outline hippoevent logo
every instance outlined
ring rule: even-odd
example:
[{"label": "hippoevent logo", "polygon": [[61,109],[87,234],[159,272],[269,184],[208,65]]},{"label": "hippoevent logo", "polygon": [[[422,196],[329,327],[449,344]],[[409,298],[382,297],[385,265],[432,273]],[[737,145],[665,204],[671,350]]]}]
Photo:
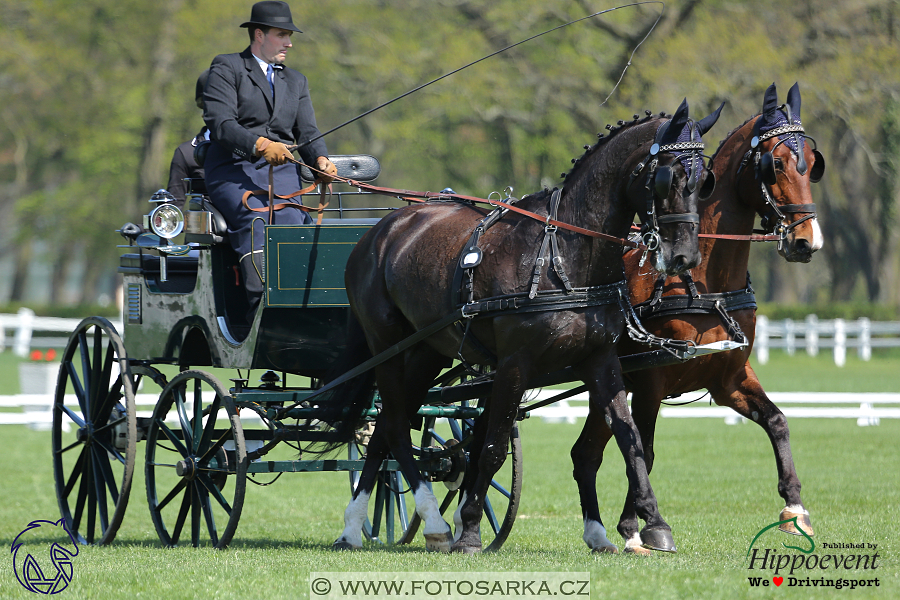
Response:
[{"label": "hippoevent logo", "polygon": [[[748,578],[750,587],[805,587],[816,588],[855,589],[859,587],[880,587],[880,581],[874,572],[879,566],[878,544],[865,542],[859,543],[821,543],[819,553],[814,541],[799,525],[796,517],[767,525],[755,535],[747,551],[747,569],[753,572]],[[791,522],[802,537],[799,545],[780,544],[781,548],[764,547],[774,536],[763,536],[772,529]]]},{"label": "hippoevent logo", "polygon": [[73,572],[72,560],[78,553],[78,546],[74,537],[68,529],[63,518],[56,522],[41,520],[32,521],[13,541],[11,550],[15,575],[22,586],[32,592],[46,595],[58,593],[65,589],[72,580]]}]

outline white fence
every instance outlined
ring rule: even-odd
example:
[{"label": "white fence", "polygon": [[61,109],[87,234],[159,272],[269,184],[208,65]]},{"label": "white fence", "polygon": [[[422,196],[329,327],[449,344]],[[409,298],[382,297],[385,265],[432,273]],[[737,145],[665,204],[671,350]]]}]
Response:
[{"label": "white fence", "polygon": [[773,321],[762,315],[758,315],[754,348],[759,364],[768,363],[770,348],[784,349],[790,356],[794,354],[798,348],[805,348],[806,353],[811,356],[817,355],[821,348],[832,348],[835,365],[841,367],[845,365],[847,350],[854,347],[862,360],[869,361],[873,348],[900,348],[900,322],[873,322],[866,318],[850,321],[839,319],[821,321],[814,315],[809,315],[802,322],[789,319]]},{"label": "white fence", "polygon": [[[900,322],[873,322],[866,318],[855,320],[820,320],[814,315],[809,315],[802,322],[789,319],[773,321],[762,315],[758,315],[754,348],[759,364],[767,364],[771,349],[783,349],[791,356],[799,349],[804,349],[808,355],[815,356],[822,349],[832,349],[836,366],[844,366],[848,349],[856,349],[861,359],[869,361],[873,348],[900,348]],[[69,335],[79,324],[80,320],[49,317],[37,317],[29,308],[21,308],[17,314],[0,314],[0,353],[9,345],[17,356],[26,357],[32,347],[49,348],[65,348]],[[123,329],[120,320],[110,320],[119,332]],[[59,334],[51,337],[45,334]]]},{"label": "white fence", "polygon": [[[788,418],[854,418],[859,426],[879,426],[881,418],[900,418],[900,393],[819,393],[797,392],[768,392],[768,396]],[[659,412],[662,418],[721,418],[728,424],[737,424],[747,421],[730,408],[709,405],[709,397],[704,397],[695,404],[683,406],[663,406]],[[573,424],[580,418],[586,417],[588,413],[588,396],[585,392],[562,401],[531,411],[531,416],[541,418],[549,422],[565,422]],[[557,394],[562,390],[540,390],[532,393],[531,401],[542,400]],[[700,398],[704,392],[696,392],[693,397]],[[682,402],[687,395],[677,400]]]},{"label": "white fence", "polygon": [[[32,347],[49,348],[64,348],[70,336],[82,319],[74,319],[50,317],[37,317],[31,309],[22,307],[16,314],[0,314],[0,353],[10,346],[15,354],[22,357],[27,357]],[[121,320],[110,320],[117,331],[122,331]],[[42,335],[47,333],[59,335],[50,336]]]}]

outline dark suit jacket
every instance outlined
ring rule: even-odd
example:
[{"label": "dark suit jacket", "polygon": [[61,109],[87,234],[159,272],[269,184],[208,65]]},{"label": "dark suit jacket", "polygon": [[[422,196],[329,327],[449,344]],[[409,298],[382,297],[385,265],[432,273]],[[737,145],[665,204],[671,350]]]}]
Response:
[{"label": "dark suit jacket", "polygon": [[[301,143],[319,135],[308,87],[306,76],[290,68],[276,69],[274,77],[275,98],[273,103],[269,84],[249,48],[239,54],[219,55],[213,60],[204,94],[205,109],[204,119],[211,132],[211,139],[243,158],[252,158],[257,138],[261,136],[287,144]],[[313,164],[316,156],[328,156],[324,140],[319,140],[299,151],[307,164]]]},{"label": "dark suit jacket", "polygon": [[[253,215],[241,206],[241,198],[245,190],[266,190],[268,186],[268,168],[255,169],[255,164],[262,159],[252,157],[257,138],[262,137],[287,144],[302,143],[320,135],[315,120],[306,77],[293,69],[286,68],[276,69],[274,77],[274,102],[265,75],[248,47],[242,53],[219,55],[213,60],[204,92],[204,119],[210,130],[211,144],[205,163],[207,189],[213,203],[222,213],[228,223],[233,244],[240,254],[250,251],[246,238]],[[285,195],[295,192],[303,187],[297,166],[290,163],[274,168],[275,194]],[[303,162],[314,166],[317,156],[328,156],[325,142],[320,139],[298,151]],[[288,223],[305,222],[305,213],[292,209],[284,209],[277,213],[276,222]],[[250,205],[263,206],[262,198],[254,195]],[[259,234],[257,247],[263,238]]]}]

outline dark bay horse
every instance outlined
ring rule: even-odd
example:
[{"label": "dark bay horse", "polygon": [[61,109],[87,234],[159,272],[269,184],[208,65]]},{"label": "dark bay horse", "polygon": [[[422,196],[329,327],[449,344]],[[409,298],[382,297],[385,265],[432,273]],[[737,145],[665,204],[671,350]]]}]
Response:
[{"label": "dark bay horse", "polygon": [[[823,243],[809,184],[822,178],[825,164],[820,152],[811,148],[800,124],[800,92],[796,84],[790,89],[786,104],[779,107],[774,83],[765,93],[762,113],[748,120],[725,138],[711,161],[717,184],[711,197],[700,203],[701,264],[691,271],[692,278],[666,276],[638,266],[640,256],[634,252],[626,253],[625,264],[632,300],[646,328],[657,335],[702,344],[743,337],[749,344],[743,349],[704,356],[681,364],[642,371],[630,381],[633,417],[641,436],[647,469],[652,469],[654,431],[660,404],[665,398],[705,388],[717,404],[727,406],[761,426],[769,437],[775,453],[779,479],[778,490],[786,503],[779,520],[795,517],[804,531],[814,533],[800,496],[800,486],[791,454],[787,418],[768,398],[749,363],[755,329],[755,305],[747,269],[755,217],[759,214],[766,229],[779,233],[778,252],[789,262],[808,262]],[[579,488],[594,488],[603,450],[612,433],[603,421],[603,415],[592,410],[571,453]],[[626,543],[626,551],[647,553],[637,527],[637,515],[629,492],[618,528]],[[618,348],[622,355],[646,351],[646,347],[626,341]],[[790,522],[781,529],[799,535]],[[713,306],[718,299],[728,315]]]},{"label": "dark bay horse", "polygon": [[[625,458],[627,476],[637,512],[646,521],[644,536],[667,543],[671,530],[659,514],[647,475],[639,438],[625,402],[625,390],[615,349],[626,328],[619,300],[624,292],[621,244],[552,225],[551,220],[619,238],[626,236],[636,213],[645,221],[645,240],[658,245],[656,267],[673,275],[695,266],[699,260],[696,209],[701,193],[709,193],[714,183],[703,166],[701,135],[715,123],[718,112],[696,123],[689,119],[686,101],[671,118],[650,115],[616,127],[576,160],[562,190],[545,190],[519,200],[514,207],[539,215],[539,221],[511,210],[486,217],[486,211],[462,202],[433,202],[401,208],[383,219],[360,240],[349,258],[345,278],[352,311],[362,335],[349,335],[348,348],[361,350],[358,361],[381,352],[466,305],[497,298],[497,305],[459,327],[447,327],[373,369],[382,405],[360,480],[345,513],[345,528],[334,547],[359,549],[366,508],[382,461],[390,450],[410,485],[429,550],[479,552],[481,548],[479,529],[487,486],[506,457],[510,432],[529,379],[572,365],[589,388],[592,406],[609,422]],[[410,423],[436,377],[455,358],[496,367],[492,394],[469,451],[476,468],[467,473],[457,518],[462,526],[454,540],[434,498],[416,467],[411,450]],[[598,518],[595,524],[585,524],[596,550],[613,549]],[[456,266],[473,266],[470,288],[460,284]],[[332,401],[339,407],[360,402],[362,395],[345,394]],[[553,306],[530,304],[557,297],[563,304]],[[581,305],[571,304],[573,298],[595,298]],[[497,308],[504,303],[518,310]]]}]

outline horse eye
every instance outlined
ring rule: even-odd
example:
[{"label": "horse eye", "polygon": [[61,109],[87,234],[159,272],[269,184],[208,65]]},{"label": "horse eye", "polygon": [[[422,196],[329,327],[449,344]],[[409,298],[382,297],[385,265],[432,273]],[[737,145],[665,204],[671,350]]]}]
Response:
[{"label": "horse eye", "polygon": [[774,167],[775,165],[776,170],[782,170],[782,172],[784,168],[782,159],[778,158],[776,158],[774,162]]}]

